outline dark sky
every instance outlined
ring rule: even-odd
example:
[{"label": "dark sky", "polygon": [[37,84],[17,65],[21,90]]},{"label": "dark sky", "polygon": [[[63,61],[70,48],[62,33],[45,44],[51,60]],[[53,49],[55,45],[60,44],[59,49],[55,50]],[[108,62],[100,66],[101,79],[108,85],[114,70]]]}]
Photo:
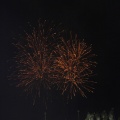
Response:
[{"label": "dark sky", "polygon": [[48,103],[47,116],[47,120],[77,120],[77,110],[80,110],[80,116],[83,120],[88,112],[100,112],[104,110],[109,111],[113,107],[116,112],[116,114],[120,113],[120,70],[120,49],[119,45],[120,35],[119,37],[120,31],[120,15],[119,17],[120,8],[119,3],[105,0],[80,0],[68,1],[66,2],[62,0],[51,0],[47,1],[37,0],[6,0],[0,3],[0,50],[0,78],[1,84],[0,88],[1,94],[0,120],[44,120],[44,107],[40,104],[33,106],[32,101],[29,97],[27,98],[25,94],[21,92],[21,90],[10,84],[13,82],[8,80],[7,77],[10,74],[9,69],[12,63],[10,61],[14,56],[15,49],[12,43],[15,42],[13,38],[15,37],[18,38],[20,34],[24,34],[24,30],[28,31],[28,22],[30,22],[32,26],[36,25],[39,18],[50,20],[52,20],[56,23],[61,23],[67,28],[77,33],[89,43],[93,44],[93,52],[98,55],[96,59],[98,63],[97,67],[95,71],[98,74],[93,78],[98,82],[95,86],[94,94],[87,93],[87,99],[82,97],[78,95],[71,100],[66,104],[64,97],[54,94],[54,99]]}]

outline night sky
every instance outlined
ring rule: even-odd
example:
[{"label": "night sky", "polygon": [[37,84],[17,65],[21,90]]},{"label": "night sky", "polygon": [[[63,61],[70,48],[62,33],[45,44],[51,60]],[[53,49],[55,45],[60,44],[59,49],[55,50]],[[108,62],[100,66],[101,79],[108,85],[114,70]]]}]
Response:
[{"label": "night sky", "polygon": [[77,94],[73,99],[66,102],[65,97],[60,95],[59,92],[53,93],[53,97],[52,102],[48,102],[47,116],[47,120],[77,120],[77,110],[81,111],[80,112],[80,116],[81,120],[84,120],[88,112],[101,112],[105,110],[109,112],[113,107],[116,114],[120,114],[120,66],[120,32],[120,13],[119,15],[120,10],[119,3],[105,0],[79,0],[69,1],[65,2],[65,0],[48,0],[19,0],[6,0],[0,3],[0,51],[0,86],[1,97],[0,102],[0,120],[43,120],[45,111],[44,107],[40,101],[33,106],[33,102],[30,96],[29,97],[20,89],[12,85],[13,81],[8,79],[8,77],[11,72],[9,68],[13,65],[12,57],[14,57],[16,48],[11,44],[17,41],[12,38],[19,38],[20,35],[24,35],[24,31],[28,31],[30,22],[33,27],[37,25],[38,18],[54,21],[54,23],[61,23],[66,28],[77,33],[80,37],[93,46],[93,52],[97,55],[96,60],[98,64],[95,70],[96,76],[94,76],[94,80],[98,82],[97,83],[93,94],[87,92],[87,98],[84,98]]}]

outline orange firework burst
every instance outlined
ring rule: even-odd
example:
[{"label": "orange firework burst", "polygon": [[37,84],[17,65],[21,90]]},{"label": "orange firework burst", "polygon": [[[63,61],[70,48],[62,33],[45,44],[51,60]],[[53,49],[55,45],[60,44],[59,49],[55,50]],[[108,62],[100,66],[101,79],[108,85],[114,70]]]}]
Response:
[{"label": "orange firework burst", "polygon": [[[34,29],[31,34],[26,34],[26,36],[23,42],[18,43],[15,45],[18,49],[18,53],[16,57],[17,68],[17,72],[15,74],[17,77],[18,82],[17,87],[23,87],[25,91],[29,94],[29,93],[33,93],[33,97],[40,96],[42,90],[42,95],[46,94],[45,92],[50,90],[52,85],[57,85],[58,89],[62,90],[62,94],[69,92],[67,93],[68,97],[72,98],[78,91],[82,96],[86,96],[84,90],[86,90],[90,92],[93,92],[93,88],[90,83],[96,83],[88,78],[93,75],[93,69],[97,63],[92,60],[92,59],[95,55],[91,53],[91,46],[88,46],[84,41],[80,41],[75,35],[74,39],[71,34],[70,39],[66,39],[63,37],[60,38],[62,30],[54,29],[54,26],[50,26],[49,28],[49,24],[46,24],[46,20],[44,23],[39,22],[39,26],[38,29]],[[51,41],[54,42],[54,40],[58,39],[59,37],[61,41],[61,43],[56,46],[54,51],[54,48],[52,44],[51,46]],[[53,55],[54,52],[54,57]]]},{"label": "orange firework burst", "polygon": [[94,83],[94,81],[89,80],[89,77],[94,74],[93,73],[92,69],[95,65],[96,63],[91,60],[92,57],[96,55],[92,54],[91,53],[91,46],[87,46],[87,45],[84,41],[80,41],[76,36],[73,40],[72,35],[69,40],[64,39],[63,37],[61,38],[62,44],[58,45],[56,48],[55,53],[57,57],[56,58],[54,62],[54,72],[57,73],[53,76],[56,78],[56,82],[55,83],[61,91],[62,89],[62,94],[64,94],[67,90],[68,92],[68,97],[71,97],[76,95],[76,92],[81,92],[79,93],[83,96],[86,96],[84,92],[83,88],[90,92],[93,92],[93,87],[90,86],[90,83]]},{"label": "orange firework burst", "polygon": [[19,43],[15,45],[18,49],[19,52],[16,57],[16,61],[18,65],[17,68],[17,73],[16,75],[19,81],[18,85],[16,86],[21,87],[23,87],[26,92],[30,93],[34,93],[34,96],[40,96],[41,90],[44,91],[44,89],[49,90],[51,89],[51,83],[50,79],[51,71],[51,66],[52,60],[51,62],[52,54],[52,53],[50,49],[49,48],[48,41],[53,39],[54,38],[56,33],[55,33],[53,28],[46,25],[46,23],[42,24],[40,22],[39,27],[36,31],[35,28],[32,33],[33,34],[26,34],[26,37],[24,41],[23,42],[25,43]]}]

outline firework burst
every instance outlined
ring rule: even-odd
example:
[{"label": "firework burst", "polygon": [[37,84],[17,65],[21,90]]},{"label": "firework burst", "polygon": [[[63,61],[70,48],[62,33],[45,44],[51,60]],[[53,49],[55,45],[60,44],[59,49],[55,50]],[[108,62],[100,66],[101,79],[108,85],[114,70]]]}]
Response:
[{"label": "firework burst", "polygon": [[76,95],[76,92],[80,92],[80,93],[82,96],[86,96],[84,90],[82,89],[84,89],[90,92],[93,92],[93,87],[90,86],[90,83],[94,83],[94,81],[89,80],[89,77],[93,75],[93,73],[92,69],[95,65],[96,63],[92,61],[92,57],[96,55],[92,54],[91,53],[91,46],[87,46],[87,45],[84,41],[80,41],[77,37],[77,35],[74,39],[71,34],[71,36],[69,40],[64,39],[63,37],[61,38],[62,44],[58,45],[57,46],[55,51],[56,57],[55,61],[54,62],[54,72],[55,84],[57,84],[59,90],[60,89],[62,91],[62,95],[63,94],[68,91],[68,97],[72,98],[72,97]]},{"label": "firework burst", "polygon": [[[18,50],[18,54],[16,56],[17,70],[15,73],[15,78],[18,82],[17,87],[22,87],[29,94],[33,93],[34,100],[35,99],[37,95],[38,96],[46,94],[47,93],[45,92],[50,90],[52,85],[57,85],[58,89],[62,90],[62,94],[67,93],[67,96],[71,98],[76,95],[78,91],[82,96],[86,96],[84,90],[91,92],[93,92],[93,87],[90,85],[95,82],[89,79],[93,74],[93,69],[97,63],[92,60],[92,59],[95,55],[91,53],[91,46],[88,46],[84,41],[80,41],[76,35],[73,39],[72,35],[70,35],[70,39],[65,39],[64,37],[60,37],[60,36],[63,31],[59,32],[61,30],[55,29],[53,28],[56,26],[49,26],[49,24],[46,24],[46,20],[44,23],[39,22],[39,24],[38,29],[33,29],[32,34],[27,34],[26,32],[26,38],[25,36],[24,40],[19,43],[15,44]],[[53,45],[51,43],[58,39],[58,37],[61,41],[54,49]]]},{"label": "firework burst", "polygon": [[39,96],[41,95],[41,91],[48,90],[52,89],[51,88],[51,83],[50,79],[52,62],[52,51],[51,51],[48,43],[50,39],[51,40],[54,39],[54,38],[56,34],[53,28],[54,27],[47,27],[49,26],[45,24],[46,20],[42,25],[40,22],[38,29],[34,29],[32,32],[32,34],[27,34],[26,32],[26,36],[23,42],[18,43],[15,45],[17,48],[18,49],[18,53],[16,57],[17,69],[15,76],[17,76],[17,78],[18,82],[17,87],[23,87],[26,92],[31,94],[32,92],[34,95],[35,96]]}]

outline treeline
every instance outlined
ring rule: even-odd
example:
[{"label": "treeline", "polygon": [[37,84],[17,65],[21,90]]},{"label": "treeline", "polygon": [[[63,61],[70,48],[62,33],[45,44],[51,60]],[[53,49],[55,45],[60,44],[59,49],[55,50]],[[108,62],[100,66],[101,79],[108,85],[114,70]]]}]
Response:
[{"label": "treeline", "polygon": [[86,120],[120,120],[120,114],[119,116],[115,116],[114,110],[113,107],[110,111],[110,112],[107,113],[105,110],[103,112],[99,113],[94,113],[96,112],[92,113],[88,113],[85,119]]}]

